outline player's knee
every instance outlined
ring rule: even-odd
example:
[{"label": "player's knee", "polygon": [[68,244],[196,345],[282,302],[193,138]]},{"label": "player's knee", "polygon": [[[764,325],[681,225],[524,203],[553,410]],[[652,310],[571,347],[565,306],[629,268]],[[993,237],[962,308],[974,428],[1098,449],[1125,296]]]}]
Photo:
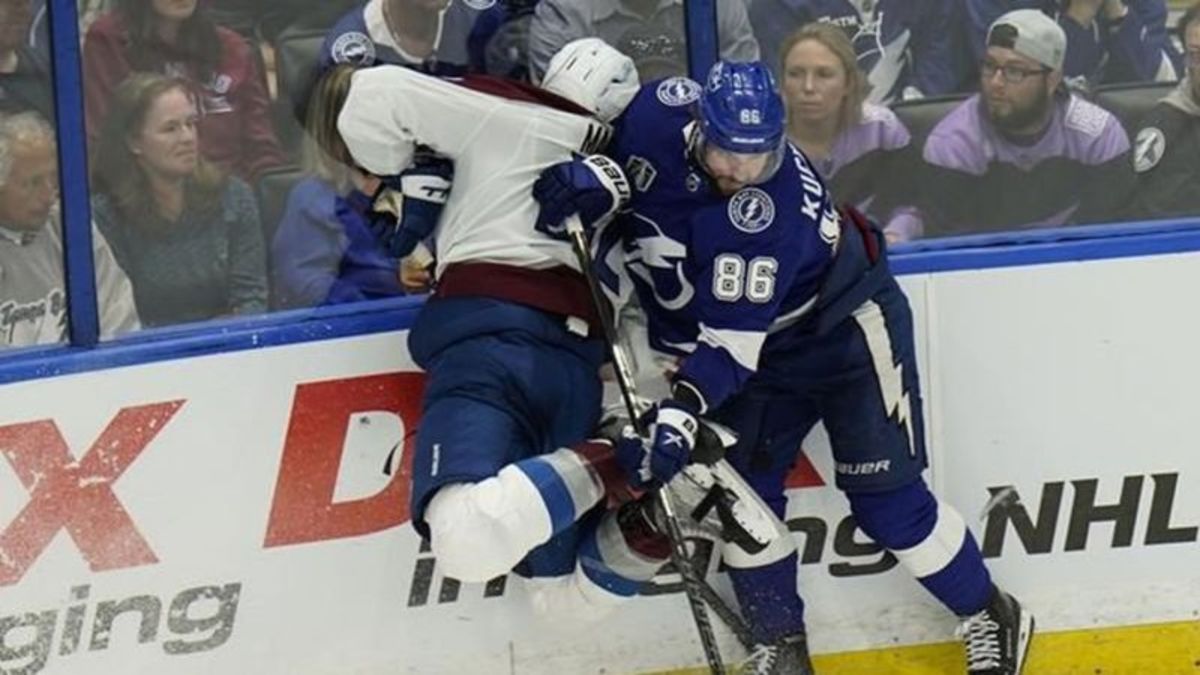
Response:
[{"label": "player's knee", "polygon": [[429,526],[431,547],[445,575],[466,582],[484,582],[510,571],[536,543],[534,534],[520,524],[512,522],[510,501],[492,478],[478,483],[446,485],[437,491],[426,509],[425,519]]},{"label": "player's knee", "polygon": [[967,540],[966,524],[955,509],[935,498],[921,479],[893,491],[874,494],[848,495],[852,509],[860,528],[871,538],[888,549],[918,578],[923,578],[943,569],[952,562]]},{"label": "player's knee", "polygon": [[851,508],[860,529],[878,543],[889,549],[905,549],[917,544],[931,532],[937,521],[938,503],[923,480],[917,480],[895,490],[876,493],[847,493]]}]

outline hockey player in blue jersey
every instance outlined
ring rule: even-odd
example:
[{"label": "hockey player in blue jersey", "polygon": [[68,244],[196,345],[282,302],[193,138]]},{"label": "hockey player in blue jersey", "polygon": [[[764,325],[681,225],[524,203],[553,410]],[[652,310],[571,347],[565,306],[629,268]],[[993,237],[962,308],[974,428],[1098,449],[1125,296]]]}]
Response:
[{"label": "hockey player in blue jersey", "polygon": [[[624,167],[633,189],[628,212],[598,235],[602,260],[610,246],[618,246],[647,320],[651,348],[681,360],[672,375],[672,395],[657,406],[678,416],[706,417],[731,427],[740,437],[729,458],[781,518],[785,510],[784,482],[803,438],[819,420],[827,427],[837,468],[837,486],[845,492],[860,529],[897,556],[927,590],[960,618],[970,673],[1013,675],[1021,670],[1034,621],[1016,600],[993,585],[976,543],[958,512],[932,495],[922,477],[926,458],[910,308],[886,264],[884,239],[876,227],[854,211],[838,214],[823,182],[802,153],[784,140],[783,105],[765,65],[721,63],[713,68],[705,86],[681,77],[645,85],[616,123],[610,155]],[[752,556],[725,557],[740,605],[760,644],[751,654],[752,673],[810,673],[801,600],[797,592],[797,552],[790,536]],[[612,198],[586,163],[576,158],[545,171],[534,188],[542,208],[538,227],[555,237],[564,218],[576,212],[586,224],[612,207]]]},{"label": "hockey player in blue jersey", "polygon": [[[669,414],[661,415],[645,440],[619,431],[606,440],[590,440],[600,417],[601,385],[599,374],[605,351],[594,305],[570,244],[547,239],[534,229],[538,209],[530,190],[542,170],[580,151],[595,151],[611,135],[607,124],[638,90],[633,61],[595,39],[571,43],[551,62],[542,90],[489,78],[444,80],[392,65],[358,70],[339,65],[320,81],[315,94],[329,99],[332,114],[312,120],[329,153],[399,188],[406,195],[402,228],[390,242],[397,257],[432,233],[437,259],[435,292],[420,311],[407,339],[411,355],[428,374],[413,461],[412,515],[414,527],[428,538],[444,575],[477,583],[511,571],[541,580],[530,585],[534,605],[557,612],[592,616],[634,595],[669,557],[669,542],[647,521],[649,498],[606,509],[607,501],[631,482],[668,481],[690,460],[685,448],[661,440],[676,431]],[[455,183],[446,198],[444,175],[418,160],[418,146],[453,160]]]}]

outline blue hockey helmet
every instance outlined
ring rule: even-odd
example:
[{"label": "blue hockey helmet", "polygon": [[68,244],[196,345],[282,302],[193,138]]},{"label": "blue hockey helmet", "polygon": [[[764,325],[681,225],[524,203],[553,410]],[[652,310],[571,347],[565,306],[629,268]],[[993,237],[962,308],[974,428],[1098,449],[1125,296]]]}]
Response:
[{"label": "blue hockey helmet", "polygon": [[[712,67],[698,104],[700,142],[697,147],[703,165],[719,184],[725,177],[733,187],[764,182],[772,177],[781,163],[785,144],[785,108],[772,74],[763,62],[736,63],[721,61]],[[741,167],[735,180],[732,167]]]}]

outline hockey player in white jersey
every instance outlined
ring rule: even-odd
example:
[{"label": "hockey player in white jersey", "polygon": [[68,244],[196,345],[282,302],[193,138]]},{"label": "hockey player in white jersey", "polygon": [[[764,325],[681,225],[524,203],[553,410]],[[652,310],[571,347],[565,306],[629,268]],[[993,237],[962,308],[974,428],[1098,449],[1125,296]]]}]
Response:
[{"label": "hockey player in white jersey", "polygon": [[[660,424],[647,441],[631,435],[588,441],[598,422],[601,394],[600,370],[605,351],[596,311],[570,246],[535,231],[538,209],[530,190],[542,170],[575,155],[601,150],[612,133],[608,125],[639,88],[632,61],[596,39],[569,44],[552,62],[542,90],[486,77],[446,81],[390,65],[362,71],[334,70],[319,83],[316,93],[339,103],[337,120],[310,120],[314,124],[336,125],[338,142],[326,148],[404,192],[406,204],[402,228],[392,243],[397,256],[432,234],[435,243],[436,289],[409,332],[409,352],[429,374],[413,467],[412,513],[415,528],[429,539],[446,575],[468,581],[483,581],[512,570],[525,576],[554,578],[535,588],[534,603],[551,603],[558,609],[612,607],[653,576],[669,555],[669,543],[648,523],[645,498],[605,511],[606,498],[651,472],[653,480],[668,482],[689,459],[654,439],[672,430]],[[421,147],[454,161],[454,187],[450,190],[436,161],[417,161]],[[614,195],[628,194],[626,183],[610,183]]]}]

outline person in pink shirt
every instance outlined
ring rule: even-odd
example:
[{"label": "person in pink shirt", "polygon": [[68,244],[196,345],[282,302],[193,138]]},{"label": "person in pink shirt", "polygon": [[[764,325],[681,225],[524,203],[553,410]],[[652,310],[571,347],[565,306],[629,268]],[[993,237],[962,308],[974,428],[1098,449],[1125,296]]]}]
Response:
[{"label": "person in pink shirt", "polygon": [[149,71],[186,79],[192,85],[200,107],[199,135],[205,158],[225,171],[252,183],[267,169],[286,163],[269,117],[269,100],[264,79],[250,45],[236,32],[214,24],[194,0],[117,0],[115,9],[97,19],[87,32],[84,44],[85,101],[89,142],[95,144],[98,131],[103,127],[114,89],[134,71]]}]

